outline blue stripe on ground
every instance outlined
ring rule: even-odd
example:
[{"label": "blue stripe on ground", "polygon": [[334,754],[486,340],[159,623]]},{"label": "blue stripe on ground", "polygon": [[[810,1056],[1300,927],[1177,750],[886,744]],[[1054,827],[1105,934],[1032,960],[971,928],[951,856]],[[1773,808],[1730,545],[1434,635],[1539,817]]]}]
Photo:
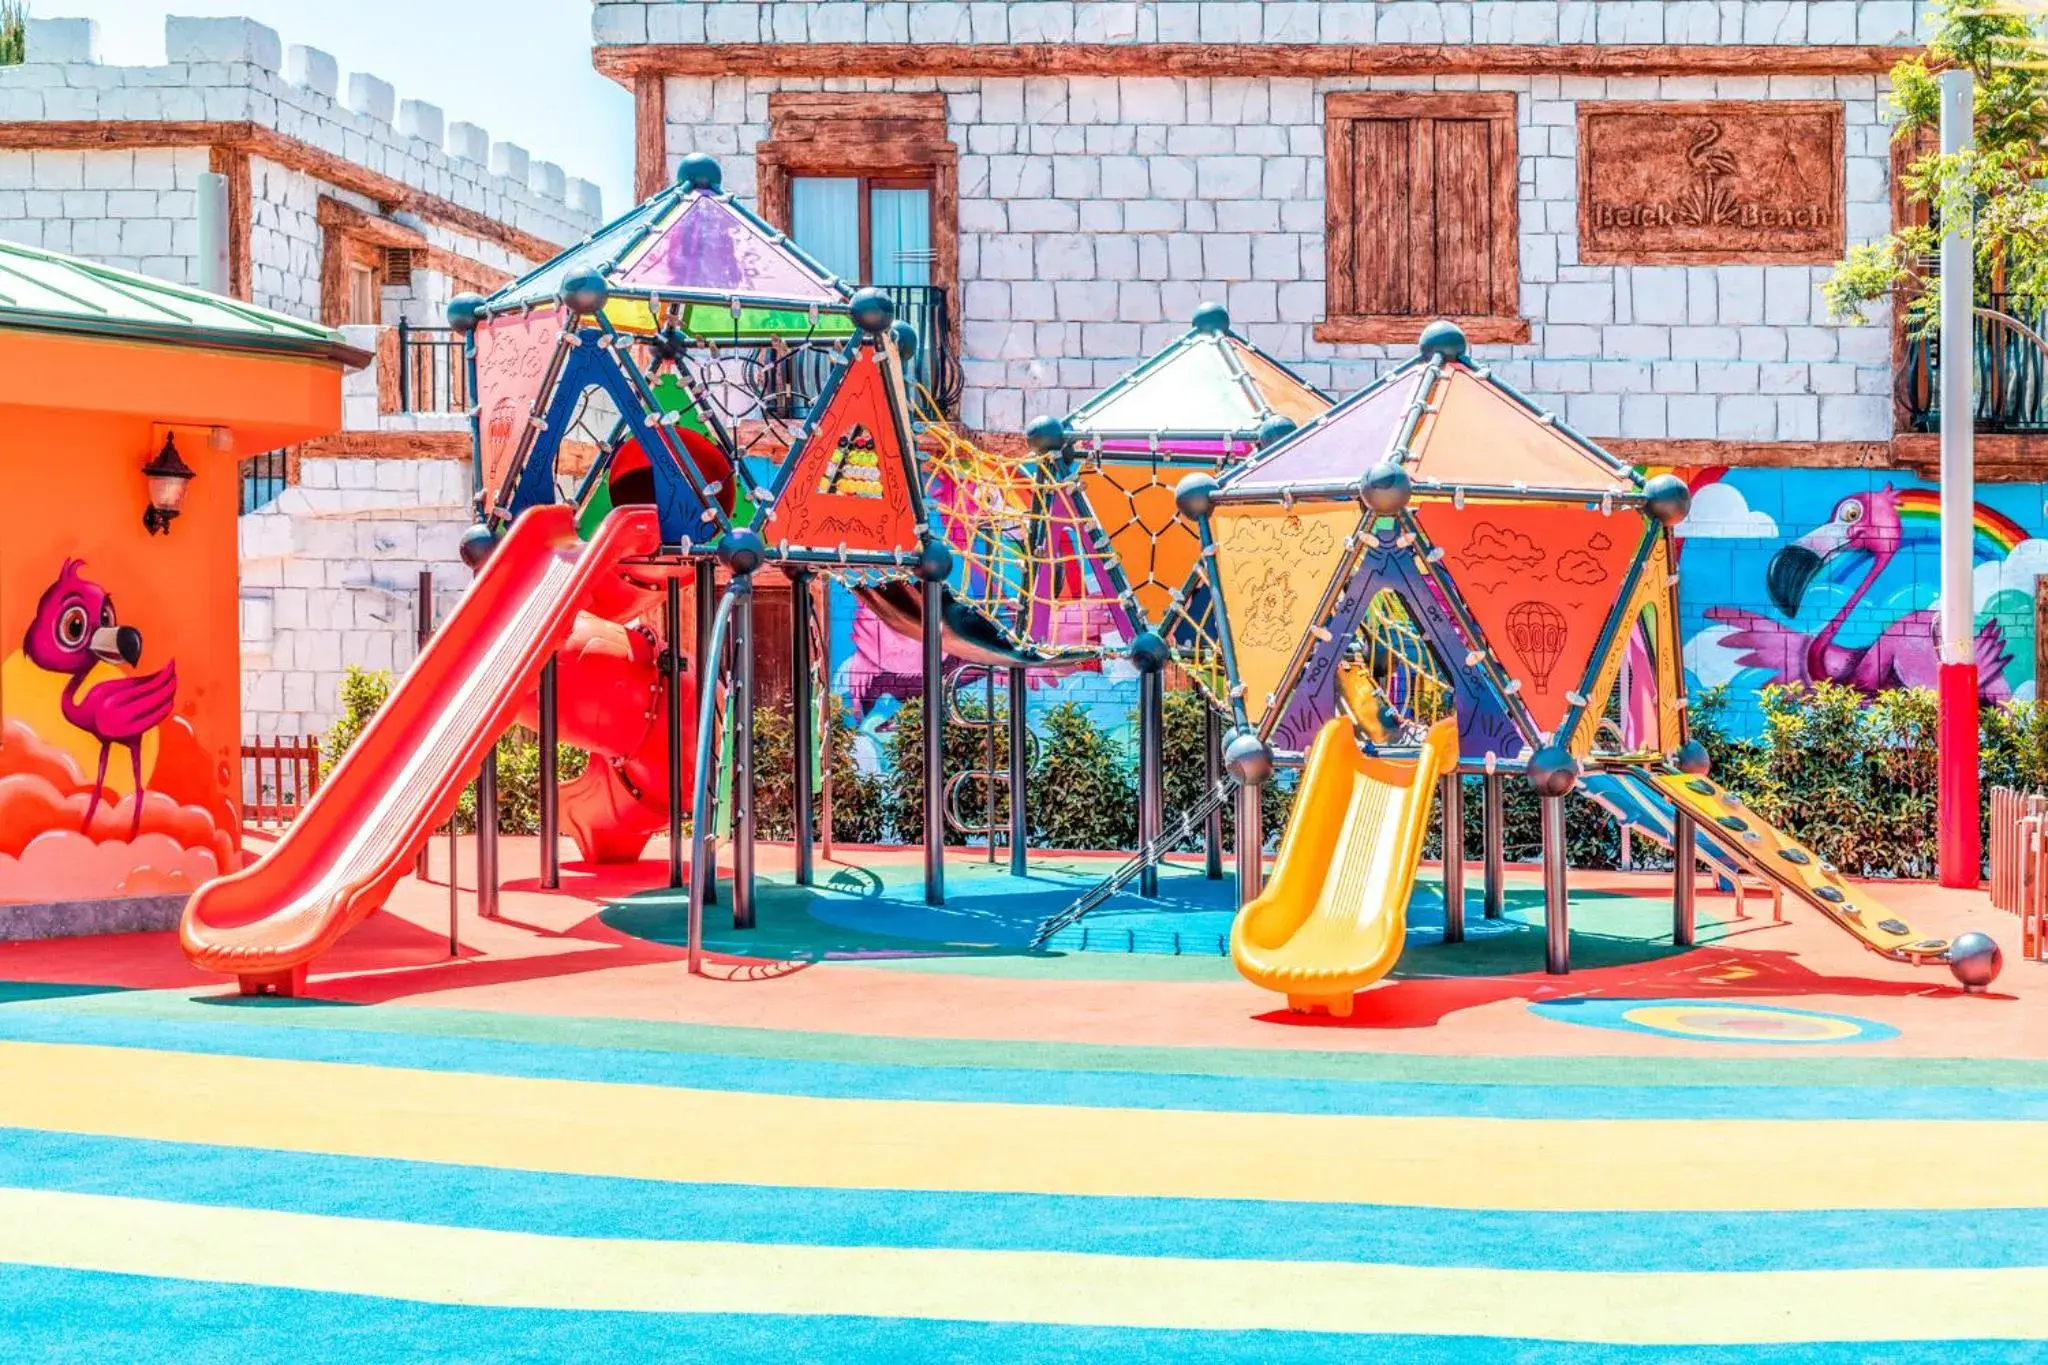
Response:
[{"label": "blue stripe on ground", "polygon": [[2033,1342],[1799,1343],[1765,1347],[1637,1348],[1500,1338],[1335,1335],[1321,1333],[1180,1331],[826,1316],[693,1315],[488,1308],[35,1267],[0,1266],[0,1315],[12,1359],[242,1364],[251,1359],[347,1360],[355,1362],[665,1361],[802,1360],[809,1365],[885,1361],[898,1365],[970,1360],[1107,1362],[1259,1362],[1356,1358],[1452,1365],[1903,1365],[1939,1360],[1944,1365],[2023,1365],[2048,1359],[2048,1348]]},{"label": "blue stripe on ground", "polygon": [[843,1246],[1062,1251],[1137,1256],[1364,1262],[1420,1266],[1606,1272],[2000,1268],[2041,1264],[2048,1255],[2048,1210],[1740,1212],[1528,1212],[1225,1200],[836,1189],[684,1183],[556,1174],[0,1128],[0,1186],[144,1198],[183,1203],[563,1236]]},{"label": "blue stripe on ground", "polygon": [[2048,1088],[2021,1086],[1817,1086],[1813,1087],[1484,1085],[885,1065],[610,1049],[472,1038],[269,1026],[245,1021],[195,1022],[10,1007],[0,1011],[0,1041],[78,1044],[281,1060],[340,1063],[528,1078],[653,1085],[837,1099],[895,1099],[1161,1110],[1521,1119],[1883,1119],[2036,1120],[2048,1117]]}]

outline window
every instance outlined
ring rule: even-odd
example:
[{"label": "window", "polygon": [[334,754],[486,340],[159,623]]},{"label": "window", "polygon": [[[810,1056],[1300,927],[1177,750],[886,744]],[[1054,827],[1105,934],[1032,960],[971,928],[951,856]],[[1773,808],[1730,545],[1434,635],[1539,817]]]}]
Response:
[{"label": "window", "polygon": [[932,188],[931,181],[893,178],[793,176],[790,181],[790,233],[797,243],[845,281],[886,286],[929,286],[932,281]]},{"label": "window", "polygon": [[244,515],[263,509],[276,500],[294,480],[292,452],[286,448],[263,453],[243,461],[241,465],[239,512]]},{"label": "window", "polygon": [[1333,342],[1413,343],[1422,326],[1436,317],[1453,317],[1476,342],[1526,342],[1529,324],[1520,316],[1517,235],[1518,173],[1513,93],[1420,93],[1339,92],[1326,95],[1326,319],[1315,328],[1318,340]]}]

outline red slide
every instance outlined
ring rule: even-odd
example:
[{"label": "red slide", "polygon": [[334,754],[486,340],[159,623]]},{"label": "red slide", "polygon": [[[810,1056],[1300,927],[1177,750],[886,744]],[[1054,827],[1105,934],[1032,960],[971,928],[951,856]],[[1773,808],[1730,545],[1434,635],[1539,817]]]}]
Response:
[{"label": "red slide", "polygon": [[571,507],[545,505],[520,515],[452,616],[441,626],[404,679],[281,840],[250,868],[206,884],[189,900],[181,925],[181,944],[195,966],[239,977],[244,992],[299,993],[309,964],[381,904],[425,840],[455,807],[461,791],[533,688],[546,661],[566,639],[580,607],[611,586],[620,562],[658,550],[660,534],[654,509],[638,505],[612,511],[587,545],[578,540]]}]

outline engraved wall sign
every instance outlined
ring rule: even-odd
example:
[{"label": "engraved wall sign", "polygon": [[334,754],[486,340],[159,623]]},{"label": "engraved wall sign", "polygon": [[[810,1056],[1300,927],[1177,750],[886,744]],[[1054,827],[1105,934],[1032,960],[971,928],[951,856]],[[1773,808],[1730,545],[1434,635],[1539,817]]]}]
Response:
[{"label": "engraved wall sign", "polygon": [[1766,102],[1583,102],[1579,105],[1580,257],[1583,263],[1727,264],[1732,263],[1833,263],[1844,253],[1844,114],[1837,102],[1770,101]]}]

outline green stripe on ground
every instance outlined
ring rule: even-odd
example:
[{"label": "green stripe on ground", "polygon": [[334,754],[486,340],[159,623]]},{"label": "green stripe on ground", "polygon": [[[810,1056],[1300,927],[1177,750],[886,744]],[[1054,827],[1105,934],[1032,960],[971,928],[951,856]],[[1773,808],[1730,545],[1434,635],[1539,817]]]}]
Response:
[{"label": "green stripe on ground", "polygon": [[370,1007],[315,1001],[256,1000],[233,996],[191,996],[182,991],[116,991],[82,994],[72,987],[0,982],[0,1005],[33,1002],[40,1009],[212,1023],[242,1018],[268,1026],[478,1039],[624,1050],[875,1065],[1116,1072],[1426,1083],[1609,1086],[2048,1086],[2048,1060],[1809,1056],[1760,1058],[1563,1056],[1516,1058],[1255,1049],[1159,1047],[798,1032],[719,1025],[540,1015],[385,1005]]}]

